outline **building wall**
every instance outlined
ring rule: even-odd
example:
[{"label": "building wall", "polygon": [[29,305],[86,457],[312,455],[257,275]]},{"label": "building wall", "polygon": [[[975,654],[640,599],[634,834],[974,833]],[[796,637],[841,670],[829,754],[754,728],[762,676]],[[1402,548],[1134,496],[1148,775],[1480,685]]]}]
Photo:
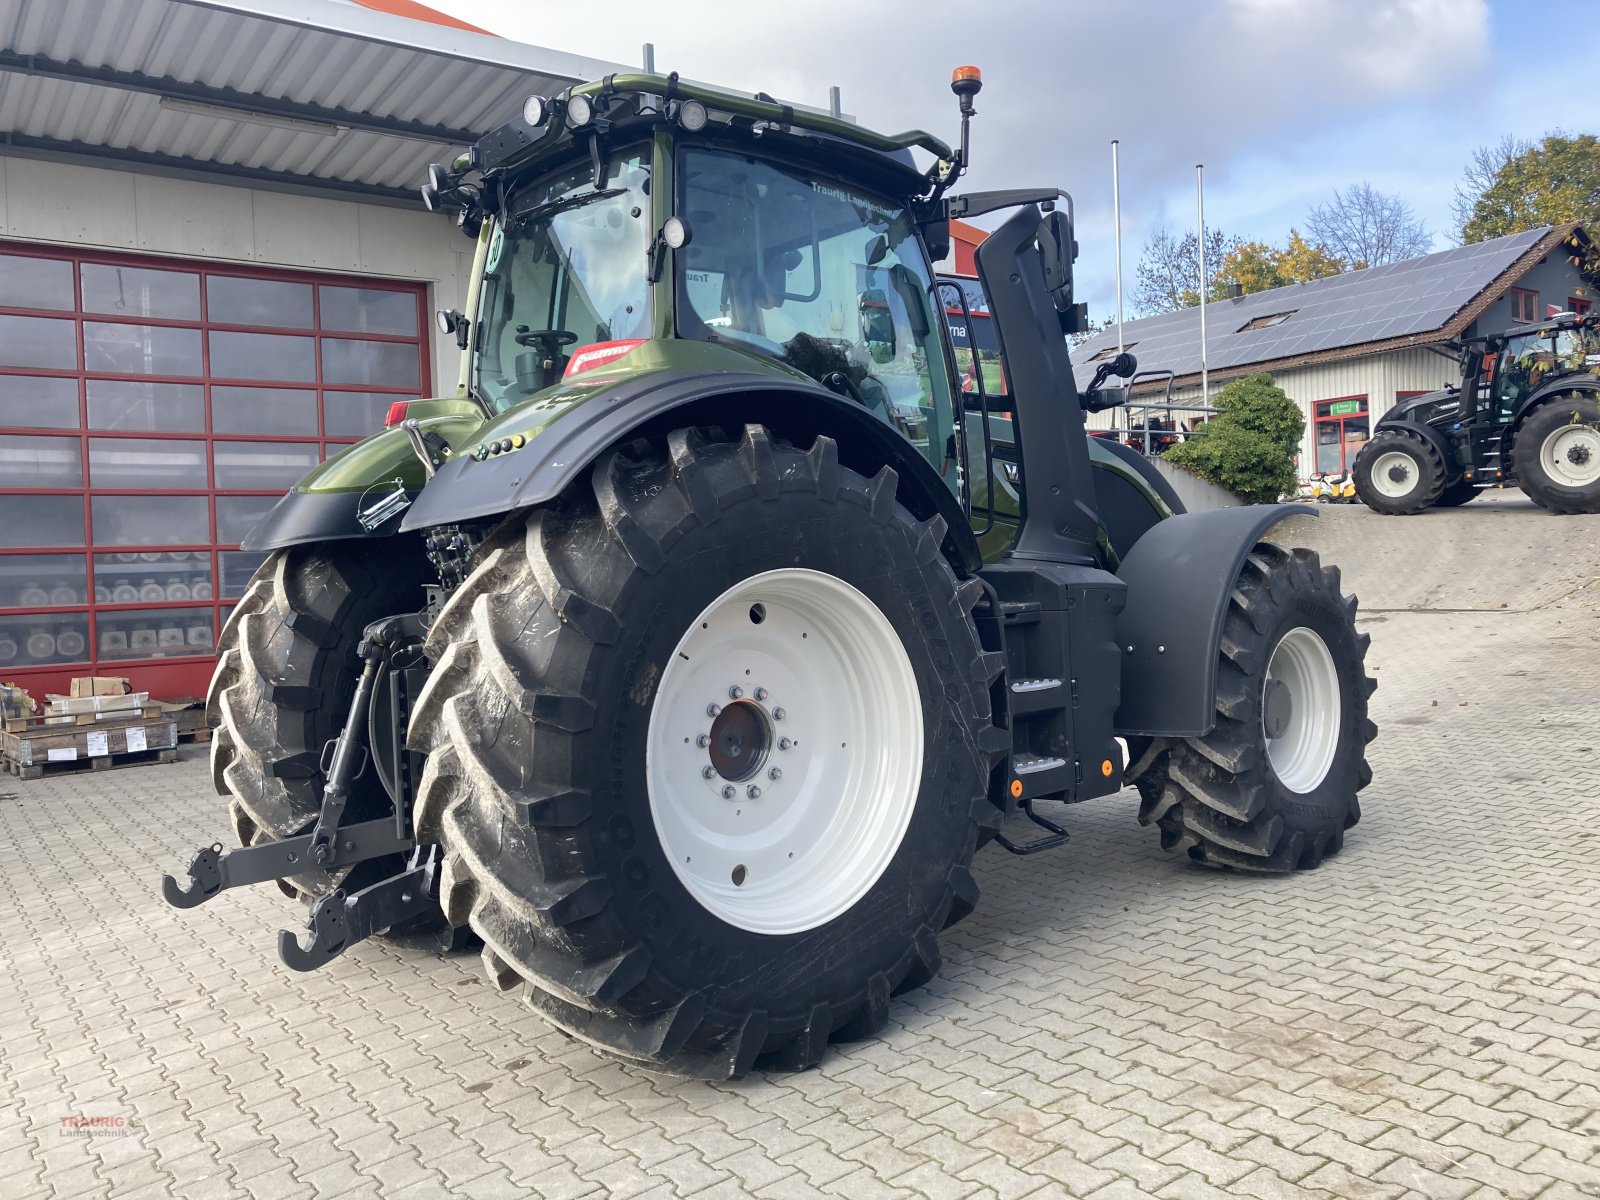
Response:
[{"label": "building wall", "polygon": [[[1299,403],[1307,425],[1300,452],[1301,476],[1310,475],[1313,458],[1313,407],[1317,402],[1361,396],[1367,397],[1367,409],[1372,426],[1392,406],[1400,392],[1433,391],[1460,379],[1452,360],[1428,350],[1410,349],[1288,370],[1273,376],[1289,397]],[[1096,429],[1125,428],[1128,423],[1128,413],[1108,412],[1089,415],[1089,426]],[[1179,405],[1200,403],[1200,388],[1196,385],[1172,390],[1172,404]],[[1213,397],[1223,383],[1212,382]]]},{"label": "building wall", "polygon": [[[1535,313],[1536,319],[1545,320],[1549,305],[1564,310],[1569,298],[1595,300],[1594,289],[1584,283],[1562,251],[1550,253],[1517,281],[1516,288],[1537,292],[1539,297]],[[1486,310],[1467,331],[1468,336],[1498,332],[1515,324],[1512,294],[1509,290]]]},{"label": "building wall", "polygon": [[[430,308],[462,305],[474,244],[440,217],[416,210],[197,182],[0,155],[0,238],[419,281],[428,284]],[[430,352],[435,392],[448,395],[455,387],[460,353],[453,338],[433,331]]]}]

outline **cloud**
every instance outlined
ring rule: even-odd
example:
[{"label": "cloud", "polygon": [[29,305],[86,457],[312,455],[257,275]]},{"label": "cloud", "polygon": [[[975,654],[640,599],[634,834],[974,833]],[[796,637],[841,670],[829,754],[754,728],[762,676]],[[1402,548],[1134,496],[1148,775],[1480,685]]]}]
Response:
[{"label": "cloud", "polygon": [[[637,63],[645,41],[655,44],[657,68],[745,91],[763,90],[797,102],[826,105],[829,85],[840,85],[845,109],[868,126],[889,131],[919,126],[951,139],[957,129],[956,106],[947,88],[950,67],[975,62],[986,78],[973,130],[972,188],[1055,184],[1075,193],[1085,254],[1080,270],[1092,295],[1111,294],[1109,140],[1121,139],[1127,270],[1145,234],[1161,224],[1192,224],[1193,165],[1206,161],[1208,186],[1251,194],[1293,179],[1259,177],[1263,155],[1280,146],[1285,156],[1331,129],[1361,123],[1396,105],[1445,103],[1464,94],[1489,58],[1490,26],[1486,0],[1081,0],[1016,0],[976,5],[967,0],[809,0],[803,5],[705,0],[610,0],[600,21],[589,9],[529,5],[523,0],[433,0],[434,6],[516,40],[623,63]],[[1252,178],[1236,174],[1248,162]]]}]

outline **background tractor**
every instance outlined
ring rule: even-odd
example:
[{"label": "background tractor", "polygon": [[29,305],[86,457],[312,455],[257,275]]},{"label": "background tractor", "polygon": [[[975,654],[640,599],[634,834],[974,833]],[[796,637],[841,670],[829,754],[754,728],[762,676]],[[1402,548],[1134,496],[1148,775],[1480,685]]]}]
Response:
[{"label": "background tractor", "polygon": [[[281,501],[246,542],[271,554],[225,628],[212,691],[213,769],[242,846],[201,848],[166,898],[188,908],[242,883],[271,880],[310,900],[309,937],[279,935],[287,965],[308,970],[374,933],[439,916],[480,936],[489,979],[603,1052],[679,1073],[722,1077],[816,1064],[830,1041],[869,1036],[884,1025],[892,997],[940,970],[939,933],[978,903],[970,859],[988,841],[1027,854],[1067,840],[1050,812],[1136,784],[1163,845],[1211,867],[1272,873],[1312,867],[1339,849],[1369,775],[1365,644],[1334,567],[1263,539],[1292,505],[1189,514],[1137,453],[1085,437],[1083,410],[1121,401],[1131,355],[1076,390],[1063,334],[1078,328],[1071,198],[1055,188],[949,196],[964,167],[977,71],[959,69],[960,147],[918,131],[891,137],[777,103],[642,74],[616,76],[529,104],[452,164],[433,168],[423,198],[477,241],[467,308],[440,315],[465,352],[457,395],[396,406],[389,428],[318,468]],[[1000,417],[981,379],[963,396],[951,344],[931,263],[947,250],[950,218],[1012,211],[977,252],[1010,391]],[[1044,831],[1022,842],[1004,824],[1019,815]]]},{"label": "background tractor", "polygon": [[1556,513],[1600,513],[1600,316],[1567,314],[1463,342],[1461,352],[1461,385],[1400,401],[1382,420],[1357,457],[1352,474],[1359,498],[1376,512],[1408,516],[1434,506],[1453,507],[1471,501],[1483,485],[1516,482],[1532,500]]}]

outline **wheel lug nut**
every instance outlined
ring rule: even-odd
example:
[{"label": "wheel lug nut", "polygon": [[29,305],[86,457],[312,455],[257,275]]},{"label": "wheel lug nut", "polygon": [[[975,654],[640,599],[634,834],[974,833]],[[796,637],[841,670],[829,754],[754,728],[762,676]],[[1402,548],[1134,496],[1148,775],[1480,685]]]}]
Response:
[{"label": "wheel lug nut", "polygon": [[708,764],[703,767],[701,771],[702,777],[708,780],[713,779],[716,775],[716,771],[714,767]]},{"label": "wheel lug nut", "polygon": [[743,689],[737,685],[732,685],[728,690],[728,695],[730,699],[737,700],[743,696]]},{"label": "wheel lug nut", "polygon": [[724,786],[721,793],[724,799],[733,799],[736,795],[736,790],[734,786],[730,784]]},{"label": "wheel lug nut", "polygon": [[754,693],[754,699],[757,701],[765,701],[768,697],[769,694],[766,688],[757,688]]},{"label": "wheel lug nut", "polygon": [[786,715],[785,710],[781,707],[777,707],[772,712],[773,719],[778,720],[783,720]]},{"label": "wheel lug nut", "polygon": [[776,781],[782,778],[782,770],[777,767],[773,767],[768,771],[769,779]]},{"label": "wheel lug nut", "polygon": [[793,742],[787,737],[783,737],[779,739],[778,744],[779,749],[785,751],[791,748]]},{"label": "wheel lug nut", "polygon": [[709,735],[705,733],[701,733],[696,738],[696,745],[701,748],[706,748],[709,744],[710,740]]},{"label": "wheel lug nut", "polygon": [[714,702],[709,704],[706,709],[707,716],[715,718],[721,712],[721,706]]},{"label": "wheel lug nut", "polygon": [[755,785],[750,785],[747,789],[747,796],[751,799],[758,799],[761,794],[761,789]]}]

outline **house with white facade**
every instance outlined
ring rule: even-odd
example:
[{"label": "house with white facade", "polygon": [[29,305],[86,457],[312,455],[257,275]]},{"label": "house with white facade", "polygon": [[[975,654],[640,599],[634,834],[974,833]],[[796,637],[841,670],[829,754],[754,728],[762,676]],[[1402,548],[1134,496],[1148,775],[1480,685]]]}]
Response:
[{"label": "house with white facade", "polygon": [[[1229,379],[1266,371],[1305,412],[1306,431],[1298,463],[1301,477],[1346,472],[1377,421],[1400,399],[1458,382],[1458,340],[1566,311],[1585,311],[1595,302],[1596,282],[1581,269],[1589,238],[1579,226],[1542,227],[1409,260],[1209,303],[1206,307],[1206,380],[1211,398]],[[1193,307],[1124,323],[1122,344],[1138,358],[1140,372],[1131,403],[1163,403],[1169,378],[1143,376],[1145,372],[1169,372],[1172,404],[1203,404],[1200,308]],[[1080,387],[1098,365],[1117,354],[1117,335],[1113,329],[1086,341],[1073,352]],[[1125,428],[1143,423],[1143,414],[1135,407],[1091,416],[1092,428]]]}]

